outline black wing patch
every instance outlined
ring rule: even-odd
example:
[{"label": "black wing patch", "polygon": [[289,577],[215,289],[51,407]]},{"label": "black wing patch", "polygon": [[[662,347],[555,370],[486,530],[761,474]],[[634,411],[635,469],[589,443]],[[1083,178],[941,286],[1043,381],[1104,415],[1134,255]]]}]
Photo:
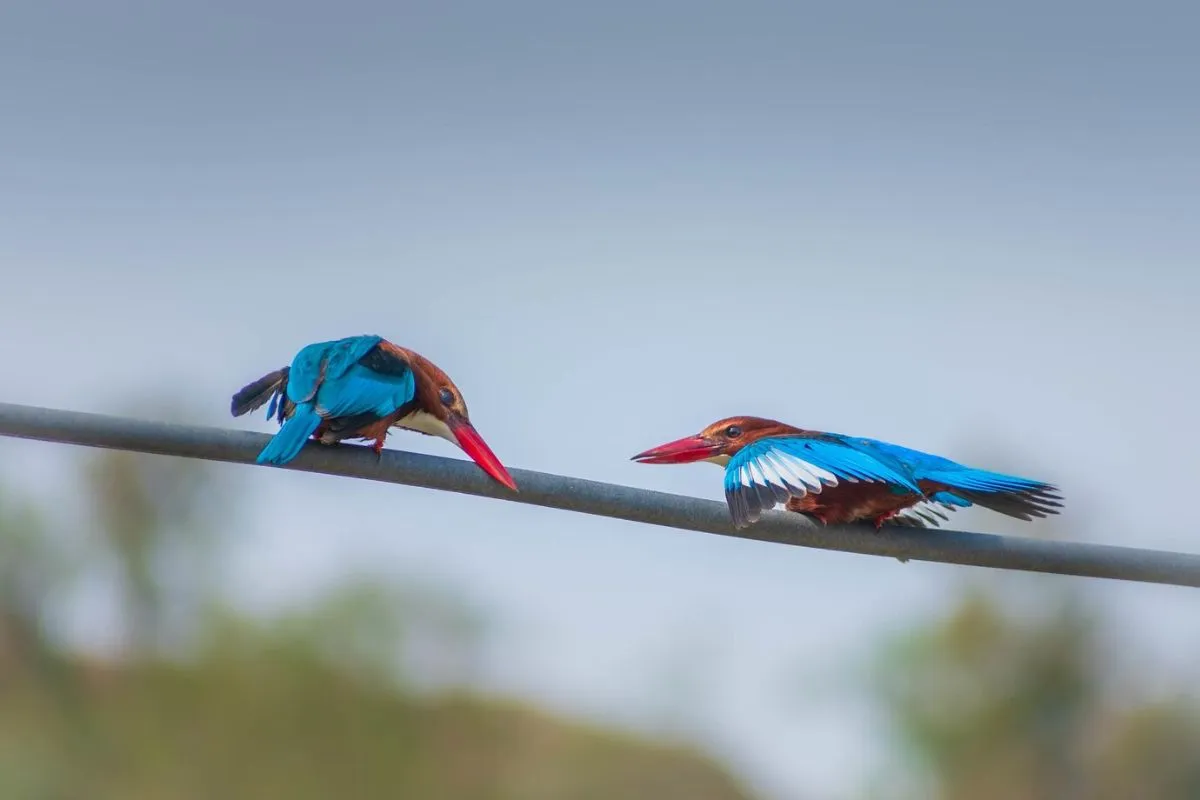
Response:
[{"label": "black wing patch", "polygon": [[398,354],[384,348],[377,344],[358,361],[359,364],[373,371],[383,374],[401,376],[411,370],[411,366],[407,360]]}]

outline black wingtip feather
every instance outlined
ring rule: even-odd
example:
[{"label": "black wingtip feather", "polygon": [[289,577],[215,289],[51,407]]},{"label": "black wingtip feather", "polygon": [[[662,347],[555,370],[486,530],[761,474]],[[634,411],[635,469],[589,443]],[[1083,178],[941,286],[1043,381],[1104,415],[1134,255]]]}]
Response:
[{"label": "black wingtip feather", "polygon": [[726,490],[727,505],[735,528],[739,529],[744,528],[756,521],[758,516],[751,508],[745,492],[736,490]]},{"label": "black wingtip feather", "polygon": [[949,513],[955,511],[954,506],[938,505],[914,506],[889,519],[885,524],[901,527],[927,529],[940,527],[941,523],[950,521]]},{"label": "black wingtip feather", "polygon": [[274,371],[243,387],[232,396],[230,408],[232,416],[238,417],[255,410],[266,404],[275,393],[282,391],[285,385],[289,371],[288,366]]},{"label": "black wingtip feather", "polygon": [[955,491],[958,495],[975,504],[1001,514],[1025,521],[1030,521],[1036,518],[1043,518],[1060,513],[1063,503],[1056,487],[1044,483],[1030,490],[1014,493],[996,493]]},{"label": "black wingtip feather", "polygon": [[911,515],[898,515],[884,522],[885,527],[889,526],[894,527],[922,529],[935,528],[939,525],[938,521]]}]

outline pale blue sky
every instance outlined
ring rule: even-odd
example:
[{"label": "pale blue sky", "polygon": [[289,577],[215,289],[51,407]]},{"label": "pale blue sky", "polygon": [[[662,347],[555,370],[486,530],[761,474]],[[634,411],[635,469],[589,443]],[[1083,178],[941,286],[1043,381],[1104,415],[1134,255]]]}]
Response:
[{"label": "pale blue sky", "polygon": [[[27,4],[0,10],[0,337],[7,343],[4,400],[101,411],[140,389],[171,381],[223,425],[230,393],[311,341],[370,330],[421,351],[455,377],[483,434],[506,464],[718,498],[721,473],[707,465],[669,469],[631,464],[629,455],[732,413],[755,413],[963,456],[962,448],[994,448],[1009,469],[1061,483],[1069,503],[1064,523],[1102,542],[1198,551],[1195,526],[1179,505],[1194,492],[1200,239],[1200,60],[1193,42],[1199,14],[1186,5],[1010,3],[991,7],[778,3],[78,3]],[[746,775],[785,798],[804,786],[827,798],[855,787],[882,740],[871,716],[848,696],[823,696],[826,681],[885,634],[930,614],[968,570],[748,543],[433,492],[226,466],[252,500],[255,525],[239,555],[239,587],[256,602],[281,603],[358,568],[451,578],[508,623],[490,658],[489,683],[583,713],[652,726],[646,695],[663,692],[664,659],[687,645],[706,699],[687,722]],[[1132,642],[1116,654],[1147,672],[1197,668],[1200,594],[1179,589],[1094,582],[1088,592]],[[4,440],[0,455],[17,477],[49,492],[67,451]],[[457,456],[447,444],[397,434],[389,445]],[[814,675],[810,695],[783,706],[799,668]],[[980,530],[1018,530],[982,513],[959,518]]]}]

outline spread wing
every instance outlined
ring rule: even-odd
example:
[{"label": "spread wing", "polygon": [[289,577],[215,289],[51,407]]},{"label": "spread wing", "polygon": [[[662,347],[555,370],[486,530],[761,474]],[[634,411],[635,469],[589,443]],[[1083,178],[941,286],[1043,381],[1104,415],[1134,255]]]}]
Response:
[{"label": "spread wing", "polygon": [[852,483],[865,482],[886,484],[920,493],[920,489],[903,466],[879,457],[841,437],[830,435],[804,436],[766,437],[746,446],[732,457],[725,471],[725,489],[727,502],[736,527],[743,527],[757,520],[763,511],[784,503],[790,498],[800,498],[846,482]]},{"label": "spread wing", "polygon": [[860,443],[868,450],[886,455],[903,463],[926,489],[933,492],[926,502],[920,503],[911,510],[932,511],[944,520],[948,519],[941,510],[978,505],[1018,519],[1027,520],[1057,514],[1062,506],[1062,499],[1057,487],[1045,482],[966,466],[943,457],[880,441],[861,439]]}]

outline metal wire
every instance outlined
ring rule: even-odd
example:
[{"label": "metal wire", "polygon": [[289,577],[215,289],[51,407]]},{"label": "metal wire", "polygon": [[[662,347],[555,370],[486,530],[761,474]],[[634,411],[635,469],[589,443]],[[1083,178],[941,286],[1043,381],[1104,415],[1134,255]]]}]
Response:
[{"label": "metal wire", "polygon": [[[512,494],[490,480],[471,462],[388,449],[379,460],[366,446],[310,444],[285,468],[437,489],[669,527],[761,541],[912,560],[1200,587],[1200,555],[954,531],[887,528],[880,534],[865,526],[824,527],[792,512],[772,511],[747,529],[734,529],[725,503],[533,471],[510,469],[521,491]],[[0,435],[27,439],[250,465],[269,437],[261,433],[166,423],[13,404],[0,403]]]}]

